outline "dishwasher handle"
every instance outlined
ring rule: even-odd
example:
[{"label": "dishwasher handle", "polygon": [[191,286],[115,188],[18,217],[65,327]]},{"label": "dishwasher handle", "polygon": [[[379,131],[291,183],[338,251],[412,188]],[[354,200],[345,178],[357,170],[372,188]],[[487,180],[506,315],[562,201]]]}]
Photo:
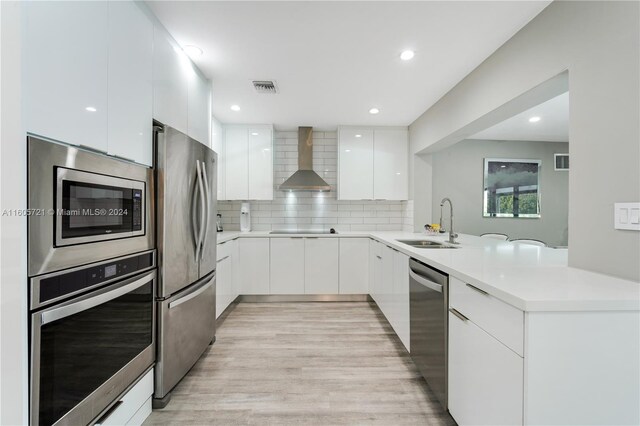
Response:
[{"label": "dishwasher handle", "polygon": [[442,285],[429,280],[422,276],[416,274],[413,270],[409,269],[409,275],[411,279],[424,286],[428,288],[437,292],[441,293],[443,292]]}]

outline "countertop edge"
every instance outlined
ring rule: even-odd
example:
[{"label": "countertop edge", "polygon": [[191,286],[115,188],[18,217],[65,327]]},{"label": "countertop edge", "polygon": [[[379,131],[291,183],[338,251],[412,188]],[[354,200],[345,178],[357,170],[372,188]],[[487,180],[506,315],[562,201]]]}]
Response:
[{"label": "countertop edge", "polygon": [[[613,299],[603,300],[527,300],[523,298],[467,274],[462,273],[446,265],[411,251],[392,238],[387,238],[374,231],[355,232],[331,234],[295,234],[296,237],[335,238],[370,238],[395,249],[408,256],[415,258],[447,273],[463,281],[478,287],[500,300],[524,312],[557,312],[614,311],[640,311],[640,297],[635,300],[624,299],[620,300]],[[267,231],[242,232],[238,231],[229,231],[218,234],[218,245],[239,238],[291,238],[292,234],[271,234]],[[618,279],[586,270],[580,270],[587,274],[592,274],[605,278]],[[428,235],[415,234],[415,238],[428,238]],[[558,268],[570,268],[567,266],[558,266]],[[639,296],[640,294],[640,282],[639,285]]]}]

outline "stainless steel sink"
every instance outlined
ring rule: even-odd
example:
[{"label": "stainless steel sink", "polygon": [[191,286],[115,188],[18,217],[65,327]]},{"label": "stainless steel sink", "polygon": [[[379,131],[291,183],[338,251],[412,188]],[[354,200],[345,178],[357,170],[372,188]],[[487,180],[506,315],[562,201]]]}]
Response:
[{"label": "stainless steel sink", "polygon": [[455,249],[459,247],[457,247],[439,242],[428,240],[395,240],[401,243],[406,244],[412,247],[418,248],[431,249]]}]

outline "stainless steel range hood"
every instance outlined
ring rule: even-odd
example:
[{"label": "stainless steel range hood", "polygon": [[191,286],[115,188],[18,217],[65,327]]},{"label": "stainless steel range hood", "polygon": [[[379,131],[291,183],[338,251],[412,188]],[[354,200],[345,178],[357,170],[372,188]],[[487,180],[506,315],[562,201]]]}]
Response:
[{"label": "stainless steel range hood", "polygon": [[330,185],[325,182],[317,173],[313,171],[313,144],[312,127],[298,127],[298,170],[284,182],[280,185],[279,189],[285,191],[312,191],[327,192],[331,190]]}]

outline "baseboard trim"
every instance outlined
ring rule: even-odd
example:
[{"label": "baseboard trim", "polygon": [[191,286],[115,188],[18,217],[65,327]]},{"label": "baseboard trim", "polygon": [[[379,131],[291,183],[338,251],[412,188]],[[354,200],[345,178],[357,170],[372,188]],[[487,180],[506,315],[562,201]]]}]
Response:
[{"label": "baseboard trim", "polygon": [[317,295],[307,294],[302,295],[240,295],[236,300],[237,302],[258,303],[297,302],[366,302],[372,300],[368,294],[321,294]]}]

